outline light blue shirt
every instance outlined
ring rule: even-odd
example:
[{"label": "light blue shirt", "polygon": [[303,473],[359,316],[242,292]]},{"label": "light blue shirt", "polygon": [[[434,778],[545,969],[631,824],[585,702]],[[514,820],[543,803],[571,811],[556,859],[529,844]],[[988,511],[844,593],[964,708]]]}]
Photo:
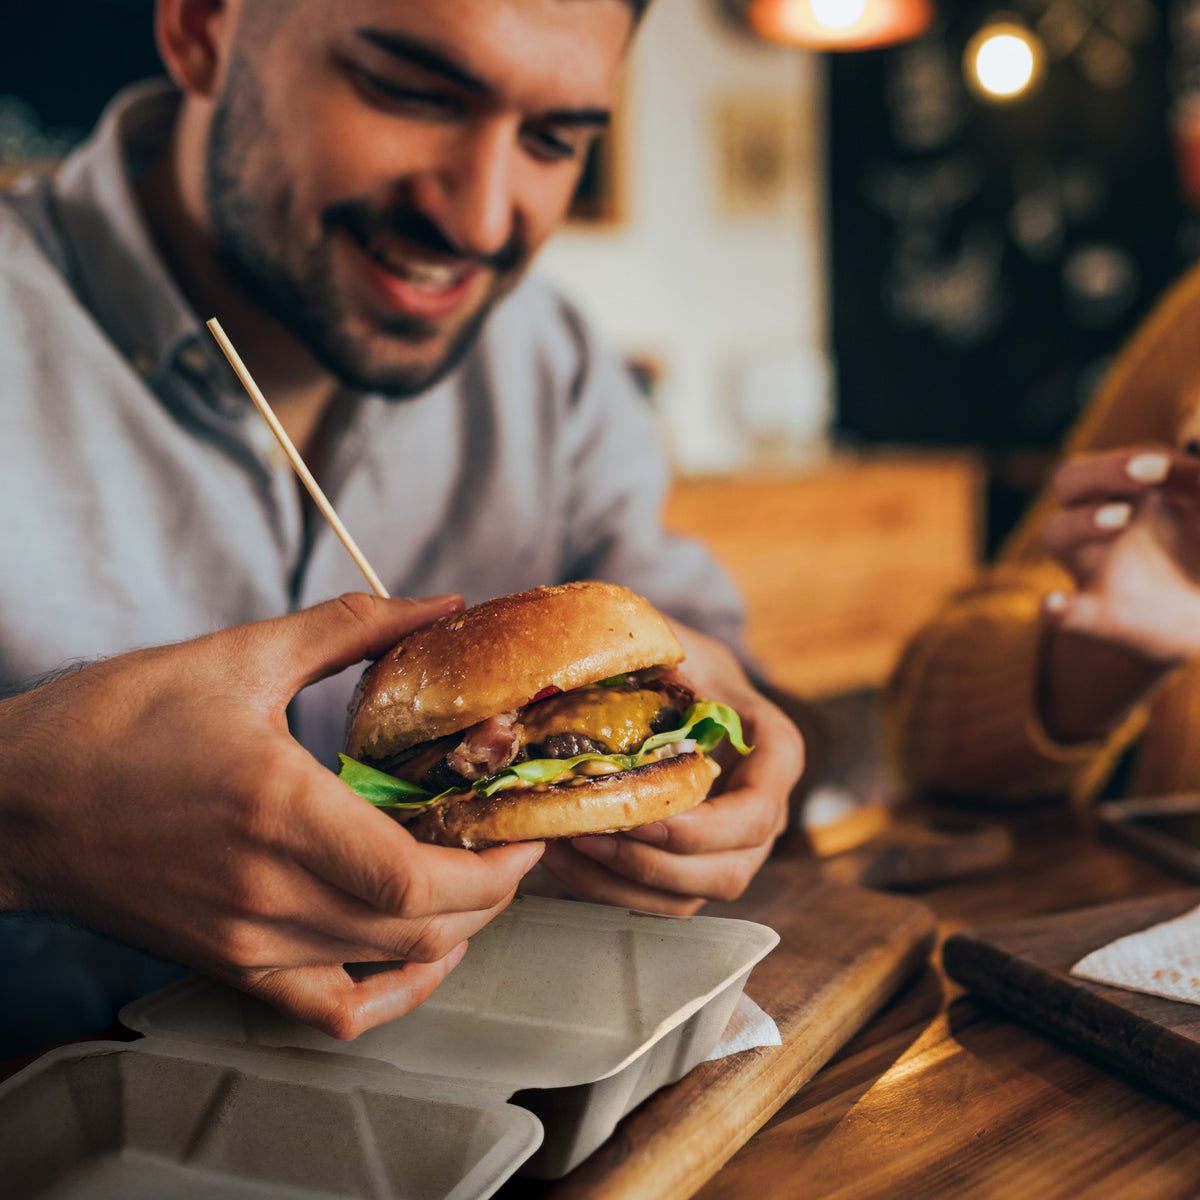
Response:
[{"label": "light blue shirt", "polygon": [[[0,689],[19,689],[60,666],[285,613],[366,585],[333,531],[321,525],[308,540],[296,480],[261,419],[230,373],[198,314],[191,311],[152,244],[131,186],[131,176],[162,149],[177,108],[175,93],[157,84],[118,96],[90,140],[69,157],[52,182],[24,185],[0,204],[0,635]],[[740,604],[725,576],[698,544],[666,535],[658,517],[667,482],[653,414],[620,364],[601,349],[576,311],[546,285],[529,278],[495,309],[475,347],[450,377],[424,394],[401,403],[364,394],[329,455],[321,484],[393,596],[460,592],[471,602],[541,584],[594,576],[628,585],[677,618],[737,644]],[[0,1054],[102,1028],[125,1000],[154,986],[175,969],[85,931],[9,917],[0,920]],[[322,761],[333,764],[357,668],[306,689],[292,706],[295,735]],[[54,1009],[53,1027],[34,1021]]]}]

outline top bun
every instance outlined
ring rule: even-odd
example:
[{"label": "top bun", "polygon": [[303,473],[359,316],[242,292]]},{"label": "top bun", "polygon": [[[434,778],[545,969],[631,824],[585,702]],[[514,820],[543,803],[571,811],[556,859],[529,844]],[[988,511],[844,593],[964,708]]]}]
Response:
[{"label": "top bun", "polygon": [[548,686],[567,691],[619,674],[659,665],[674,665],[683,658],[683,648],[666,620],[647,600],[623,587],[599,582],[576,582],[500,597],[440,619],[409,634],[364,673],[351,702],[346,754],[366,762],[380,762],[410,747],[465,729],[487,718],[523,706]]}]

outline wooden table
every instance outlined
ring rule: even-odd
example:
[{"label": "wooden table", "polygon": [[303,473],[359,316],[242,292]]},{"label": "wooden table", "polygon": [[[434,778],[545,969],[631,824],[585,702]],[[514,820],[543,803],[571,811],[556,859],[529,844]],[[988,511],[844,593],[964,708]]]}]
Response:
[{"label": "wooden table", "polygon": [[[1000,1198],[1087,1197],[1190,1200],[1200,1194],[1200,1118],[1152,1096],[977,1003],[944,976],[936,962],[924,970],[696,1194],[697,1200],[772,1200],[778,1198]],[[917,892],[938,916],[940,938],[965,926],[1012,919],[1188,886],[1182,881],[1128,852],[1082,833],[1067,813],[1058,810],[1016,819],[1016,858],[1003,870]],[[554,1199],[555,1187],[515,1181],[505,1186],[500,1197]],[[709,910],[737,916],[737,904]]]},{"label": "wooden table", "polygon": [[[1085,1197],[1190,1200],[1200,1194],[1200,1119],[1137,1088],[970,999],[935,964],[926,967],[695,1194],[698,1200],[773,1200],[777,1198],[1002,1198]],[[1018,846],[1012,863],[1000,870],[917,892],[937,913],[941,938],[960,928],[1181,888],[1185,883],[1131,853],[1082,833],[1065,811],[1014,818]],[[552,1200],[564,1185],[512,1180],[499,1192],[500,1200]],[[747,915],[744,903],[711,907],[722,915]]]}]

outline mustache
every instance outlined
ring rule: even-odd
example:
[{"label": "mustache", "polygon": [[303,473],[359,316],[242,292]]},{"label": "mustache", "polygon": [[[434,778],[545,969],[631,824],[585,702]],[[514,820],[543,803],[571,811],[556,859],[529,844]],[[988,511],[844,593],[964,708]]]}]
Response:
[{"label": "mustache", "polygon": [[368,244],[373,237],[381,234],[400,237],[432,252],[476,263],[499,273],[511,271],[520,265],[524,258],[524,250],[515,234],[497,251],[487,256],[464,252],[451,241],[436,223],[422,213],[412,208],[394,208],[381,212],[365,201],[352,199],[331,206],[323,211],[320,221],[323,232],[344,230],[363,244]]}]

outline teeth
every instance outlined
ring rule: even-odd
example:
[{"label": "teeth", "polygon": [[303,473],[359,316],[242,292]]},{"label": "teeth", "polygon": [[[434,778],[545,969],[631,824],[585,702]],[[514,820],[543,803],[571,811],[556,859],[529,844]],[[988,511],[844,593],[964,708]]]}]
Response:
[{"label": "teeth", "polygon": [[374,239],[369,247],[370,253],[390,271],[402,277],[417,287],[433,291],[447,290],[461,282],[470,271],[469,267],[424,261],[415,259],[396,248],[379,239]]},{"label": "teeth", "polygon": [[403,270],[411,282],[431,287],[447,288],[458,282],[462,276],[462,271],[444,265],[422,264],[408,262],[403,265]]}]

